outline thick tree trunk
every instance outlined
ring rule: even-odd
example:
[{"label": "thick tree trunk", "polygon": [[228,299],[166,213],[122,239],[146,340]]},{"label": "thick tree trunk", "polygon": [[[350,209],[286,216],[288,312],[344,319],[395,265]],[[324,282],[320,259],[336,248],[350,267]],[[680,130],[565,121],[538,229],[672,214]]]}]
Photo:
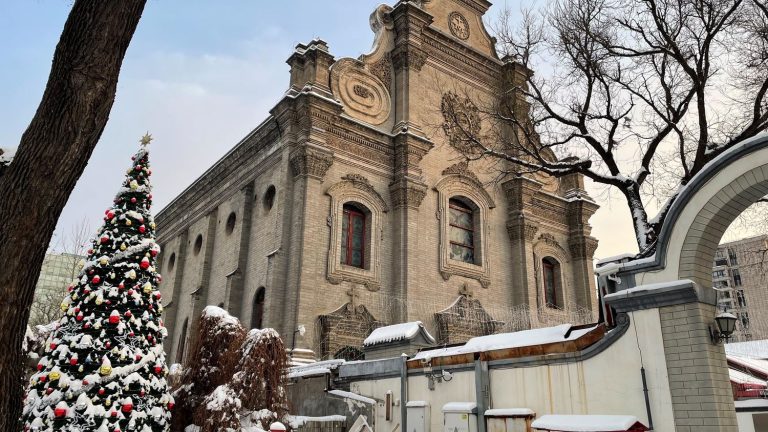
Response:
[{"label": "thick tree trunk", "polygon": [[0,412],[0,431],[18,431],[24,387],[21,345],[39,272],[58,218],[102,133],[113,105],[119,73],[123,59],[143,11],[146,0],[77,0],[73,6],[56,49],[48,82],[41,102],[28,128],[23,135],[14,162],[0,174],[0,296]]}]

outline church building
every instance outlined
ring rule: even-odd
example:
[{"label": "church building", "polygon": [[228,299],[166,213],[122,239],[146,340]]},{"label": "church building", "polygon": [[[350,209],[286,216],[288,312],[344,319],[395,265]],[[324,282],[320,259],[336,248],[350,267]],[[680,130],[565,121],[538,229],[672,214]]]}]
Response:
[{"label": "church building", "polygon": [[530,72],[510,58],[500,58],[482,20],[491,5],[487,0],[420,0],[378,6],[369,19],[375,38],[371,52],[356,58],[335,58],[325,41],[317,39],[297,46],[289,58],[290,78],[286,92],[262,122],[157,215],[158,241],[162,247],[160,262],[169,336],[165,343],[172,362],[181,362],[194,342],[196,322],[206,304],[220,305],[251,328],[273,327],[281,333],[296,362],[332,358],[360,359],[365,338],[377,327],[420,320],[440,345],[458,343],[476,336],[568,322],[576,324],[595,320],[597,307],[592,260],[597,244],[588,221],[598,207],[584,192],[583,178],[576,174],[557,179],[539,174],[499,175],[516,168],[481,159],[469,161],[454,149],[463,132],[448,120],[448,111],[475,133],[489,133],[499,129],[513,140],[515,133],[492,123],[482,112],[501,103],[525,106],[515,90]]}]

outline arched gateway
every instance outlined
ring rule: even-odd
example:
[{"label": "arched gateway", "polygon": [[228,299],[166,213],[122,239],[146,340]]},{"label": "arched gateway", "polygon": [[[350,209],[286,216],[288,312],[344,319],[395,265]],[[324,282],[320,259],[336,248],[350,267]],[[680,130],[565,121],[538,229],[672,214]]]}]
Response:
[{"label": "arched gateway", "polygon": [[609,263],[602,263],[598,268],[600,290],[607,306],[606,312],[627,312],[651,308],[658,308],[675,424],[677,431],[699,430],[736,431],[737,425],[726,360],[722,345],[711,343],[710,329],[714,324],[716,293],[712,288],[712,263],[719,241],[727,228],[745,209],[768,194],[768,134],[762,134],[727,151],[714,160],[685,186],[670,209],[659,236],[655,254],[646,258]]}]

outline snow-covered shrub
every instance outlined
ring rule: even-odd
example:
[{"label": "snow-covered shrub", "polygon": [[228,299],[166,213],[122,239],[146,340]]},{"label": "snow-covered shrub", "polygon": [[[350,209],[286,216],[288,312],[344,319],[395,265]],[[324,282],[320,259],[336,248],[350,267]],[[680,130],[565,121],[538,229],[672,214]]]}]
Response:
[{"label": "snow-covered shrub", "polygon": [[246,335],[238,320],[219,308],[208,305],[201,319],[199,337],[189,365],[184,368],[180,385],[174,394],[178,405],[174,413],[173,431],[183,431],[193,419],[200,432],[258,430],[276,420],[282,420],[287,413],[287,398],[284,386],[284,378],[288,363],[284,345],[278,333],[272,329],[253,329]]}]

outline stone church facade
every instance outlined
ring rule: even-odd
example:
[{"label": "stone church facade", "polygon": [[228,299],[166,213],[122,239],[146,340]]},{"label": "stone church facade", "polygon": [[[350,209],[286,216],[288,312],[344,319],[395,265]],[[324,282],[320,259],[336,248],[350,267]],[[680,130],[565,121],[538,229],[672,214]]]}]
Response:
[{"label": "stone church facade", "polygon": [[[195,320],[207,304],[220,305],[250,327],[273,327],[280,332],[299,358],[356,357],[366,336],[378,326],[420,319],[441,343],[456,343],[478,335],[531,327],[546,321],[590,320],[597,311],[592,261],[597,242],[591,235],[588,220],[598,207],[584,192],[583,179],[577,175],[556,179],[534,174],[498,178],[498,163],[465,160],[453,147],[462,135],[446,121],[446,109],[459,114],[476,133],[492,129],[478,104],[521,103],[509,89],[523,81],[526,71],[510,59],[499,59],[481,19],[491,5],[485,0],[421,0],[379,6],[370,17],[376,40],[372,51],[357,58],[335,58],[321,39],[298,45],[288,60],[291,80],[287,92],[271,111],[271,115],[157,215],[158,240],[164,250],[160,258],[169,334],[166,347],[173,361],[181,361],[194,339]],[[296,330],[303,325],[308,331],[303,335]]]}]

